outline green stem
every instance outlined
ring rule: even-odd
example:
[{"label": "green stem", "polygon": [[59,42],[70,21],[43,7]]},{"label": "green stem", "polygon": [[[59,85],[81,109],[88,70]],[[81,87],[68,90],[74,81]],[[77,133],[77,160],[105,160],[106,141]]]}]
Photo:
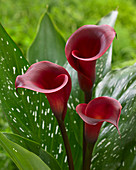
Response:
[{"label": "green stem", "polygon": [[59,125],[62,135],[65,147],[68,160],[69,168],[69,170],[74,170],[74,166],[73,162],[71,149],[70,146],[69,141],[65,127],[64,121],[59,119],[57,119]]},{"label": "green stem", "polygon": [[92,155],[92,154],[95,143],[90,143],[86,142],[86,148],[84,158],[83,166],[83,170],[90,170]]}]

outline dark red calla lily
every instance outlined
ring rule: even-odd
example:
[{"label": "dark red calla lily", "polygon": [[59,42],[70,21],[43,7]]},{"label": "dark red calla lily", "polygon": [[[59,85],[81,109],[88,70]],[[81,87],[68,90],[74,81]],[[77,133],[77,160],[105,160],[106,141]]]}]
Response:
[{"label": "dark red calla lily", "polygon": [[115,99],[110,97],[99,97],[94,99],[87,104],[79,104],[76,108],[76,110],[79,115],[85,123],[85,136],[86,140],[93,143],[94,141],[95,143],[98,137],[101,126],[104,121],[108,122],[112,124],[113,124],[117,129],[119,133],[118,125],[119,119],[121,113],[121,109],[122,107],[120,103]]},{"label": "dark red calla lily", "polygon": [[95,68],[96,60],[102,56],[110,46],[116,34],[114,29],[111,26],[107,25],[99,25],[101,26],[93,25],[86,25],[81,27],[77,30],[77,31],[73,33],[66,43],[65,52],[67,59],[71,66],[78,72],[79,84],[81,89],[86,93],[91,92],[95,79]]},{"label": "dark red calla lily", "polygon": [[25,74],[17,76],[15,83],[16,90],[18,88],[24,88],[39,92],[43,93],[46,95],[51,107],[52,111],[56,117],[57,118],[63,120],[64,120],[67,108],[67,101],[68,101],[71,90],[71,79],[67,71],[62,67],[56,64],[52,63],[48,61],[41,61],[30,66],[28,70],[27,70]]}]

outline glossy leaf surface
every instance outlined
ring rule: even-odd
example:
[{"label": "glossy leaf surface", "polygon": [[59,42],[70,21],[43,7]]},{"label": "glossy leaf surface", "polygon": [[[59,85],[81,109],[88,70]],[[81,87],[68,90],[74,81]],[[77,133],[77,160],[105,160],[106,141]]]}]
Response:
[{"label": "glossy leaf surface", "polygon": [[120,70],[112,71],[106,75],[104,79],[100,82],[96,88],[96,97],[101,96],[109,96],[114,98],[118,100],[121,104],[123,108],[122,109],[121,115],[119,123],[119,128],[121,135],[121,140],[116,130],[116,128],[112,125],[105,123],[102,129],[95,148],[94,152],[93,163],[93,167],[95,167],[108,170],[109,168],[112,170],[120,169],[121,170],[127,169],[131,170],[135,169],[136,165],[136,144],[135,146],[136,140],[136,130],[135,126],[136,122],[136,115],[135,117],[136,109],[136,66],[130,66],[132,67],[125,68]]},{"label": "glossy leaf surface", "polygon": [[37,143],[33,141],[28,139],[15,134],[8,133],[4,133],[5,136],[11,141],[19,145],[28,150],[32,152],[41,158],[43,162],[44,160],[45,164],[47,164],[50,169],[55,170],[59,170],[61,169],[58,163],[55,158],[54,158],[47,152],[43,149],[41,148],[40,144]]},{"label": "glossy leaf surface", "polygon": [[[5,31],[1,25],[0,27],[0,73],[1,77],[0,82],[0,90],[1,88],[0,100],[3,110],[11,127],[13,132],[38,143],[44,149],[54,156],[59,163],[62,169],[67,169],[67,159],[66,155],[65,150],[59,128],[54,116],[51,111],[47,100],[43,94],[39,94],[28,90],[23,90],[19,96],[16,92],[14,83],[17,76],[24,73],[28,69],[29,65],[19,49],[11,39]],[[40,55],[34,51],[36,55],[33,60],[33,53],[31,56],[29,52],[35,48],[34,44],[40,46],[40,44],[45,42],[35,41],[28,51],[30,64],[36,61],[47,60],[54,62],[64,66],[69,72],[71,76],[72,80],[72,92],[69,100],[68,107],[68,111],[66,115],[65,123],[67,129],[75,165],[75,169],[79,169],[82,165],[82,127],[83,122],[82,121],[76,112],[75,109],[78,104],[84,102],[83,94],[79,87],[76,73],[66,61],[66,57],[63,61],[62,57],[58,57],[63,55],[58,55],[53,59],[54,55],[50,54]],[[110,68],[110,57],[106,61],[104,59],[97,63],[96,69],[98,70],[99,74],[104,74],[105,66],[106,64],[106,68]],[[44,23],[44,26],[42,24],[45,18],[41,22],[38,34],[42,31],[43,27],[48,27],[50,31],[51,22],[49,17],[45,14],[46,19],[48,19],[48,22]],[[113,18],[112,12],[109,16],[109,18],[114,21],[113,26],[117,16],[117,11]],[[96,84],[101,81],[103,76],[96,75],[99,79],[96,78]],[[65,45],[65,42],[61,40],[60,49],[63,49]],[[111,47],[108,52],[104,55],[111,57]],[[43,48],[39,48],[43,54]],[[31,57],[33,61],[31,61],[30,60]],[[53,47],[51,50],[54,51]],[[39,60],[39,55],[41,58]],[[50,56],[46,58],[45,56]],[[105,21],[103,21],[108,22],[109,20]],[[109,23],[102,23],[107,24]]]},{"label": "glossy leaf surface", "polygon": [[[5,115],[13,132],[36,142],[40,144],[40,146],[51,154],[52,154],[55,159],[60,163],[61,168],[66,169],[67,167],[67,157],[65,151],[61,134],[56,120],[51,110],[48,102],[44,94],[40,94],[27,90],[22,91],[17,94],[15,87],[15,80],[17,76],[24,73],[28,69],[29,65],[25,58],[23,56],[20,50],[16,45],[11,39],[2,26],[0,24],[0,48],[0,64],[0,73],[1,77],[0,82],[0,87],[1,91],[0,96],[0,100],[2,107],[2,111]],[[80,146],[78,145],[73,132],[73,128],[70,127],[71,123],[73,127],[73,122],[69,120],[71,120],[71,115],[67,114],[66,117],[66,127],[69,131],[70,143],[72,147],[73,158],[75,158],[74,163],[79,168],[82,164],[77,162],[82,159],[80,155],[82,155]],[[69,113],[73,115],[73,112]]]},{"label": "glossy leaf surface", "polygon": [[[102,57],[97,60],[96,65],[96,78],[94,86],[94,90],[95,92],[95,88],[97,85],[103,78],[111,69],[112,53],[112,44],[107,51]],[[117,19],[118,11],[113,11],[107,15],[100,20],[97,24],[99,25],[106,24],[111,26],[114,27],[116,19]],[[113,40],[116,41],[116,40],[117,39]]]},{"label": "glossy leaf surface", "polygon": [[50,170],[50,168],[37,156],[33,153],[25,149],[19,145],[13,142],[12,142],[9,140],[0,132],[0,143],[1,145],[8,153],[19,169],[25,170],[28,169],[37,169],[46,170]]}]

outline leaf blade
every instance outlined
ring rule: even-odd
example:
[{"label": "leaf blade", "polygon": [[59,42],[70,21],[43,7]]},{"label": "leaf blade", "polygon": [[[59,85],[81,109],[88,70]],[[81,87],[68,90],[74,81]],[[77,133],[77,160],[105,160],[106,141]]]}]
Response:
[{"label": "leaf blade", "polygon": [[9,140],[19,145],[28,150],[32,152],[38,156],[47,164],[50,169],[55,170],[59,170],[61,169],[58,163],[49,153],[42,149],[41,145],[35,142],[28,139],[15,134],[7,133],[3,133]]},{"label": "leaf blade", "polygon": [[0,142],[2,146],[8,153],[19,169],[25,170],[26,169],[34,169],[32,168],[36,169],[40,168],[42,170],[49,170],[50,168],[37,156],[31,152],[30,152],[19,145],[14,143],[9,140],[0,132]]},{"label": "leaf blade", "polygon": [[55,27],[49,15],[50,14],[45,13],[42,18],[41,20],[37,34],[33,42],[28,50],[27,55],[28,61],[29,59],[30,64],[32,64],[38,61],[48,60],[55,63],[60,63],[58,64],[63,65],[64,64],[66,60],[65,55],[65,50],[64,52],[65,46],[65,42],[61,35],[60,34]]},{"label": "leaf blade", "polygon": [[[119,70],[115,70],[108,73],[105,77],[98,85],[96,88],[96,93],[95,97],[102,96],[109,96],[119,100],[122,106],[122,110],[121,115],[119,122],[119,127],[121,134],[121,140],[118,134],[116,129],[114,126],[107,123],[104,123],[96,145],[95,148],[93,155],[94,155],[93,166],[94,167],[106,169],[110,169],[115,170],[120,168],[121,169],[125,168],[126,169],[133,170],[133,169],[136,165],[135,159],[136,159],[135,145],[136,141],[135,137],[136,133],[135,127],[136,119],[135,113],[136,111],[136,66],[131,66]],[[97,160],[98,158],[99,162]]]}]

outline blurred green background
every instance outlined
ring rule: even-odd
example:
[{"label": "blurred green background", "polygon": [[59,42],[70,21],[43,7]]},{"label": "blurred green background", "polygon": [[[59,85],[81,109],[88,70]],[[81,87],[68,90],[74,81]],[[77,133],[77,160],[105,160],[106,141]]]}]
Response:
[{"label": "blurred green background", "polygon": [[[0,0],[0,21],[9,34],[22,50],[25,57],[27,51],[33,40],[36,34],[37,29],[37,25],[39,21],[40,17],[47,9],[56,25],[65,39],[66,41],[70,35],[78,28],[83,25],[88,24],[96,24],[100,18],[108,14],[110,11],[118,9],[119,13],[115,27],[118,37],[118,40],[114,39],[113,54],[112,69],[120,68],[131,65],[136,63],[136,4],[136,0],[83,0],[22,0],[15,0],[17,1],[9,0]],[[0,147],[0,149],[0,170],[13,169],[17,169]],[[4,116],[0,110],[0,131],[10,131],[10,130]]]}]

